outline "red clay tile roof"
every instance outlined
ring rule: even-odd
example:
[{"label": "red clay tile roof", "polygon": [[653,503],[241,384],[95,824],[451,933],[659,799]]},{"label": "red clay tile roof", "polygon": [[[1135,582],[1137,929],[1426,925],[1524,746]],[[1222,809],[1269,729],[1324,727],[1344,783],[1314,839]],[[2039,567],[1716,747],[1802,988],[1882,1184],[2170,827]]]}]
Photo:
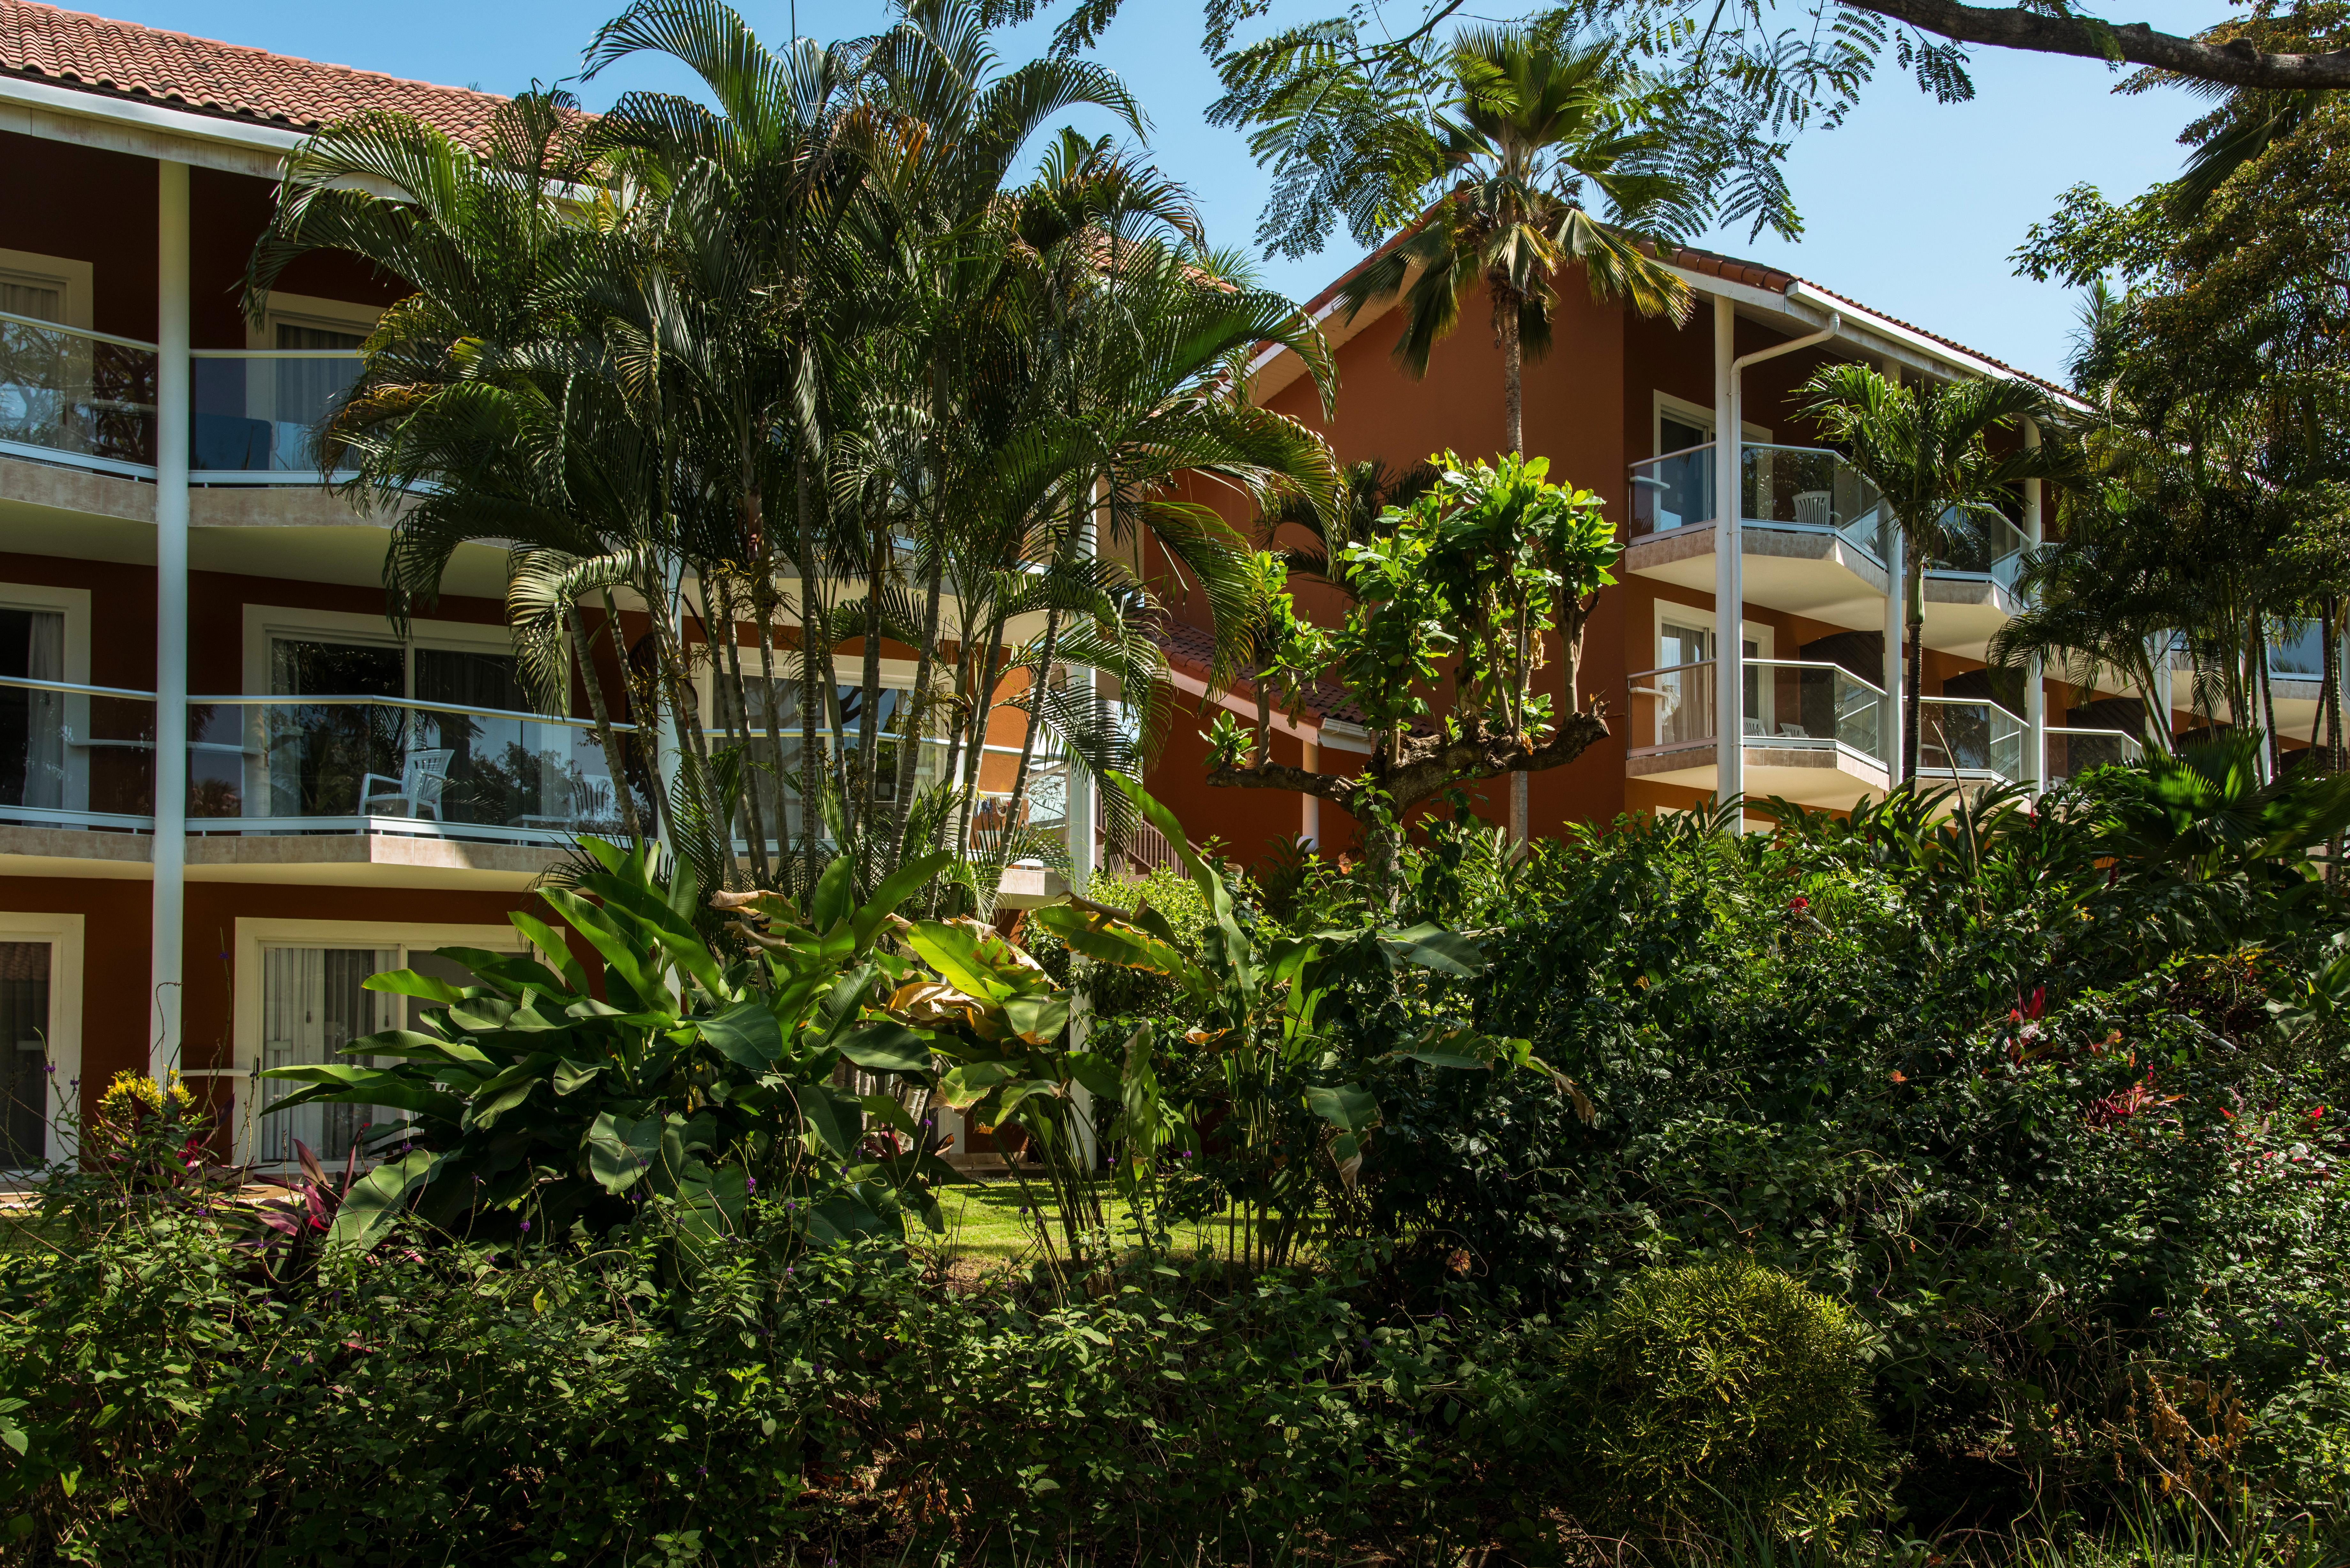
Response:
[{"label": "red clay tile roof", "polygon": [[[1937,333],[1901,319],[1803,276],[1764,264],[1684,246],[1669,258],[1671,264],[1685,270],[1773,293],[1783,293],[1790,285],[1801,281],[1806,287],[1930,339],[1945,347],[2062,396],[2071,397],[2069,389]],[[1411,231],[1409,227],[1397,233],[1321,289],[1304,307],[1310,317],[1330,301],[1348,280],[1407,237]]]},{"label": "red clay tile roof", "polygon": [[[1211,631],[1175,620],[1164,626],[1159,638],[1170,664],[1197,680],[1205,680],[1212,663],[1215,649]],[[1321,680],[1306,694],[1305,711],[1315,727],[1329,719],[1359,725],[1363,716],[1344,686],[1333,680]],[[1253,702],[1253,688],[1244,681],[1235,683],[1235,695]]]},{"label": "red clay tile roof", "polygon": [[0,0],[0,72],[78,90],[159,104],[197,114],[306,132],[366,109],[392,109],[414,115],[463,141],[479,141],[493,112],[504,99],[497,96],[320,63],[18,0]]}]

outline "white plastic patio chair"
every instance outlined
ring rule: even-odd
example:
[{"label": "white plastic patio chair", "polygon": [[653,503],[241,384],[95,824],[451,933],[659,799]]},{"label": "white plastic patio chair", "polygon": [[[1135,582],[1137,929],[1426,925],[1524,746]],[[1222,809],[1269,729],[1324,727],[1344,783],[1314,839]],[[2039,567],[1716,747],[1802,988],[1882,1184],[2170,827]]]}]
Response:
[{"label": "white plastic patio chair", "polygon": [[1832,493],[1827,491],[1808,491],[1796,493],[1794,499],[1795,522],[1798,525],[1826,528],[1833,525]]},{"label": "white plastic patio chair", "polygon": [[[404,759],[402,774],[398,778],[370,773],[362,779],[360,815],[377,815],[375,802],[398,800],[407,807],[402,815],[421,819],[428,815],[441,821],[441,805],[453,749],[439,748],[409,751]],[[389,787],[378,791],[369,787],[380,782]]]}]

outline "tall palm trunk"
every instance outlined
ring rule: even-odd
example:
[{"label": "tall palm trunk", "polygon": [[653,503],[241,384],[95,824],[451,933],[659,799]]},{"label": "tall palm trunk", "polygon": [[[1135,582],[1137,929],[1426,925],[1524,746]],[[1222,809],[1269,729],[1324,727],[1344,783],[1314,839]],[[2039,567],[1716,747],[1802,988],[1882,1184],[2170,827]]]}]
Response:
[{"label": "tall palm trunk", "polygon": [[1049,610],[1039,654],[1031,673],[1028,703],[1028,719],[1010,799],[1006,805],[1005,827],[1007,846],[1011,829],[1020,821],[1038,736],[1043,726],[1044,695],[1049,684],[1057,645],[1061,611],[1057,608]]},{"label": "tall palm trunk", "polygon": [[902,856],[904,833],[931,709],[931,688],[941,618],[944,569],[943,561],[932,562],[926,598],[923,633],[908,711],[903,719],[895,781],[888,852],[892,870]]},{"label": "tall palm trunk", "polygon": [[806,888],[813,891],[822,870],[818,830],[822,819],[821,798],[824,753],[818,733],[821,666],[817,647],[824,642],[822,594],[814,542],[813,507],[806,456],[795,458],[796,535],[800,579],[801,726],[802,733],[799,781],[804,836],[803,863]]},{"label": "tall palm trunk", "polygon": [[1513,454],[1523,455],[1523,349],[1518,304],[1513,292],[1497,279],[1493,284],[1496,298],[1496,323],[1502,354],[1504,380],[1506,450]]},{"label": "tall palm trunk", "polygon": [[859,836],[870,843],[879,774],[881,617],[882,593],[892,545],[889,526],[885,520],[875,527],[869,553],[868,581],[860,675],[861,711],[859,715],[858,759],[854,775],[856,805],[854,823]]},{"label": "tall palm trunk", "polygon": [[745,695],[740,649],[735,597],[731,582],[725,584],[720,595],[727,670],[733,695],[727,711],[728,739],[738,758],[738,777],[742,780],[741,803],[746,824],[750,857],[754,878],[763,886],[772,881],[766,853],[767,835],[750,762],[750,713]]},{"label": "tall palm trunk", "polygon": [[653,619],[673,721],[688,749],[685,758],[691,782],[717,836],[719,856],[729,886],[740,881],[740,865],[733,849],[732,815],[718,795],[706,736],[692,693],[690,670],[680,619],[683,600],[681,581],[672,592],[668,584],[662,584]]},{"label": "tall palm trunk", "polygon": [[[1507,449],[1513,455],[1523,456],[1523,353],[1519,304],[1513,292],[1496,280],[1497,315],[1505,383],[1505,413]],[[1509,826],[1512,842],[1523,845],[1530,836],[1530,780],[1523,770],[1513,770],[1509,775]],[[1520,639],[1519,657],[1522,670],[1528,653]],[[1571,706],[1574,694],[1569,691],[1566,700]]]},{"label": "tall palm trunk", "polygon": [[[585,633],[577,604],[566,597],[566,619],[589,701],[596,733],[611,779],[624,831],[633,842],[643,837],[618,736],[612,728],[598,670],[593,659],[591,643]],[[615,625],[608,627],[615,648],[619,651],[619,628]]]},{"label": "tall palm trunk", "polygon": [[[636,722],[635,734],[642,764],[650,783],[648,799],[652,815],[651,832],[658,837],[670,807],[659,765],[658,734],[660,722],[660,706],[656,693],[650,684],[645,691],[646,701],[641,704],[632,703],[632,713],[641,708],[650,714]],[[620,616],[609,587],[600,591],[608,628],[619,666],[624,691],[633,695],[637,690],[630,673],[629,654],[622,635]]]}]

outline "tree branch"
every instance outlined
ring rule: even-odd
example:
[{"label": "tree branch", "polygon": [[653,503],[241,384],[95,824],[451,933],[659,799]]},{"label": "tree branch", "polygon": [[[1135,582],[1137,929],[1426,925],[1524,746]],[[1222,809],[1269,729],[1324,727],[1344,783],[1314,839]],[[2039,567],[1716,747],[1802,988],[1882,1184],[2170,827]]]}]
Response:
[{"label": "tree branch", "polygon": [[1950,0],[1838,0],[1846,6],[1880,15],[1960,42],[2105,60],[2115,58],[2233,87],[2272,89],[2350,88],[2350,50],[2319,54],[2266,54],[2244,40],[2216,44],[2155,31],[2147,24],[2104,25],[2084,18],[2056,16],[2021,8],[1986,8]]}]

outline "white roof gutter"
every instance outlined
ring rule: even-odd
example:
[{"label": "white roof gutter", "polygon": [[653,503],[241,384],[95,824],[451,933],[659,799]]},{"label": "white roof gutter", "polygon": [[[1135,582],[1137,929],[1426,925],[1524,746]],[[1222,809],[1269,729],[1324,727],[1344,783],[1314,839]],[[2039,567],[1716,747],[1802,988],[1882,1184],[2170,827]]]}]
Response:
[{"label": "white roof gutter", "polygon": [[0,76],[0,130],[276,180],[286,154],[307,139],[304,132],[208,115],[190,109],[108,95],[13,76]]}]

